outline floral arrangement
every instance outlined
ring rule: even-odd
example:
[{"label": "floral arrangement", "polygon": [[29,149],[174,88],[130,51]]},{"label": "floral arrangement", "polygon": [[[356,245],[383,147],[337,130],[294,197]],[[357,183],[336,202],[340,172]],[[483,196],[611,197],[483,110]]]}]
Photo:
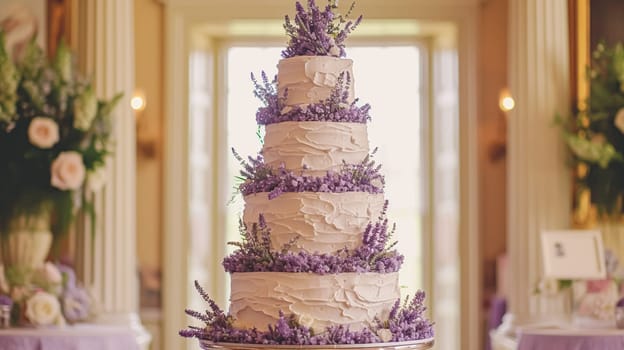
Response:
[{"label": "floral arrangement", "polygon": [[67,322],[74,323],[89,320],[94,314],[94,302],[90,295],[84,288],[77,284],[74,271],[67,266],[47,262],[38,269],[30,281],[22,283],[8,283],[12,276],[5,277],[0,264],[0,304],[11,306],[11,320],[13,325],[56,326],[63,325]]},{"label": "floral arrangement", "polygon": [[203,313],[186,309],[187,314],[205,323],[205,327],[199,327],[191,326],[187,329],[180,331],[180,336],[215,342],[280,345],[323,345],[346,344],[361,344],[428,339],[434,337],[433,324],[423,316],[426,309],[424,305],[425,293],[419,290],[412,299],[408,298],[402,303],[398,299],[392,309],[388,320],[375,320],[375,325],[352,332],[348,327],[337,325],[327,327],[324,332],[317,334],[310,328],[300,324],[294,315],[285,315],[281,312],[277,323],[269,326],[267,331],[261,331],[255,328],[247,329],[238,329],[233,326],[234,318],[230,315],[225,313],[207,294],[196,281],[195,286],[202,298],[209,304],[210,308]]},{"label": "floral arrangement", "polygon": [[366,272],[389,273],[399,271],[404,259],[403,255],[393,249],[398,242],[389,242],[395,230],[394,224],[389,232],[388,227],[388,221],[386,214],[388,205],[387,200],[377,223],[369,223],[363,234],[362,245],[356,249],[350,250],[344,248],[333,254],[312,253],[301,251],[296,253],[290,251],[292,243],[286,245],[279,251],[272,250],[270,232],[262,215],[260,215],[258,223],[254,223],[249,231],[242,222],[240,227],[242,242],[229,242],[229,244],[239,248],[224,259],[223,264],[226,272],[234,273],[239,272],[308,272],[318,274],[332,274],[352,272]]},{"label": "floral arrangement", "polygon": [[50,217],[52,233],[59,234],[65,232],[73,219],[76,209],[81,207],[92,214],[92,207],[85,190],[96,190],[101,185],[106,158],[110,153],[111,111],[121,98],[121,93],[107,101],[98,99],[90,82],[73,69],[72,56],[67,46],[60,44],[53,59],[49,60],[33,40],[28,46],[22,59],[14,63],[9,57],[5,48],[4,34],[0,32],[0,232],[6,232],[14,219],[21,217],[38,217],[43,214]]},{"label": "floral arrangement", "polygon": [[[589,202],[595,205],[599,214],[610,216],[622,214],[622,205],[621,198],[624,192],[624,46],[620,44],[610,47],[601,42],[592,54],[591,66],[588,70],[588,78],[590,85],[590,90],[585,109],[578,112],[572,123],[565,126],[564,134],[565,140],[573,155],[572,163],[576,170],[575,179],[578,187],[580,202],[584,198]],[[585,203],[584,208],[588,207],[589,203]]]},{"label": "floral arrangement", "polygon": [[244,168],[237,179],[242,183],[237,188],[244,196],[256,193],[268,192],[268,198],[273,199],[286,192],[329,192],[333,193],[354,192],[382,193],[385,182],[384,177],[380,172],[381,166],[376,164],[372,158],[376,150],[359,164],[348,164],[344,161],[339,171],[329,171],[323,176],[316,176],[300,174],[288,170],[281,166],[276,170],[266,164],[261,154],[255,158],[250,156],[246,162],[235,150],[232,150],[236,158]]},{"label": "floral arrangement", "polygon": [[265,105],[259,108],[256,114],[256,120],[259,125],[266,125],[289,121],[323,121],[338,122],[365,123],[371,120],[370,113],[370,105],[357,106],[358,98],[350,103],[348,102],[349,90],[351,79],[347,73],[340,74],[330,96],[325,100],[307,105],[295,106],[285,106],[288,91],[286,89],[285,96],[279,97],[277,89],[277,82],[275,78],[270,83],[265,72],[261,73],[262,81],[261,85],[252,73],[251,78],[254,85],[254,95]]},{"label": "floral arrangement", "polygon": [[282,56],[286,58],[306,55],[343,57],[346,55],[344,42],[347,37],[361,22],[362,16],[358,17],[354,22],[348,19],[356,3],[352,3],[348,11],[345,15],[335,14],[334,12],[338,7],[338,0],[329,0],[327,6],[322,10],[317,6],[314,0],[308,0],[308,9],[306,10],[300,2],[296,2],[296,14],[293,23],[286,14],[284,28],[289,38],[287,48],[282,52]]}]

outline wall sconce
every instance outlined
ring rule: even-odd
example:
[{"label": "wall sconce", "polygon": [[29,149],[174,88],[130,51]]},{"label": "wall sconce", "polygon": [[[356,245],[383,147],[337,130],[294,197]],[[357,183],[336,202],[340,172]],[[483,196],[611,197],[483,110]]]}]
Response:
[{"label": "wall sconce", "polygon": [[507,88],[502,88],[499,94],[499,108],[504,113],[503,117],[494,119],[494,122],[498,125],[499,131],[496,135],[495,139],[488,145],[488,153],[490,161],[494,163],[504,160],[506,157],[506,147],[507,141],[506,132],[507,116],[509,111],[513,110],[515,106],[515,102],[511,94]]},{"label": "wall sconce", "polygon": [[515,102],[508,89],[507,88],[503,88],[500,92],[499,97],[499,107],[502,111],[506,113],[512,110],[515,106]]},{"label": "wall sconce", "polygon": [[155,157],[156,153],[156,142],[153,136],[149,132],[145,124],[144,119],[145,119],[143,113],[147,105],[147,101],[145,93],[142,89],[136,89],[133,94],[130,100],[130,106],[135,113],[136,123],[136,148],[139,156],[150,159]]},{"label": "wall sconce", "polygon": [[146,99],[144,91],[140,89],[136,89],[130,101],[131,108],[136,112],[142,112],[146,107]]}]

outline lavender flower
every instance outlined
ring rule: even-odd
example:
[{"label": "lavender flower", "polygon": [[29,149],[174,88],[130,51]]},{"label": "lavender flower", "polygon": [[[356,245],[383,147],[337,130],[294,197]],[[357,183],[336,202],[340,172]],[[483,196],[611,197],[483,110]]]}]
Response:
[{"label": "lavender flower", "polygon": [[370,105],[366,104],[362,106],[357,106],[358,98],[349,104],[348,100],[351,80],[349,74],[343,73],[338,77],[336,84],[329,97],[322,101],[304,106],[285,106],[286,96],[278,97],[276,78],[270,83],[265,72],[262,72],[262,85],[258,82],[253,74],[251,76],[254,87],[254,95],[265,105],[259,108],[256,114],[256,120],[259,125],[266,125],[289,121],[317,121],[365,123],[371,120],[370,113]]},{"label": "lavender flower", "polygon": [[9,296],[5,295],[0,295],[0,306],[7,306],[11,307],[13,305],[13,301]]},{"label": "lavender flower", "polygon": [[92,302],[91,297],[85,289],[74,285],[74,288],[66,288],[61,298],[63,310],[63,314],[68,322],[73,323],[87,320],[91,316]]},{"label": "lavender flower", "polygon": [[392,341],[398,342],[419,339],[431,338],[434,336],[433,325],[429,320],[424,317],[424,313],[427,307],[424,306],[425,292],[419,290],[411,300],[408,296],[401,307],[398,299],[390,313],[389,319],[385,322],[379,322],[379,328],[388,328],[392,333]]},{"label": "lavender flower", "polygon": [[235,156],[244,167],[238,180],[242,182],[237,189],[245,196],[256,193],[268,192],[269,199],[273,199],[285,192],[319,192],[336,193],[353,192],[382,193],[385,181],[380,172],[381,166],[376,164],[372,159],[372,155],[367,156],[360,164],[348,164],[344,162],[338,172],[329,171],[323,176],[299,175],[286,169],[282,166],[275,171],[265,163],[261,155],[255,158],[251,157],[246,161],[233,150]]},{"label": "lavender flower", "polygon": [[296,15],[292,23],[289,16],[285,16],[285,22],[284,26],[286,33],[289,37],[289,42],[287,48],[281,53],[284,58],[296,56],[308,55],[345,57],[344,42],[347,37],[359,24],[362,18],[361,16],[354,22],[347,19],[353,10],[355,3],[353,3],[345,15],[336,15],[333,11],[337,9],[337,0],[330,0],[328,5],[322,11],[316,4],[314,0],[308,0],[308,7],[307,11],[300,2],[296,2]]},{"label": "lavender flower", "polygon": [[76,276],[74,270],[69,266],[61,264],[57,264],[56,266],[63,277],[64,281],[64,288],[67,289],[71,289],[76,288]]}]

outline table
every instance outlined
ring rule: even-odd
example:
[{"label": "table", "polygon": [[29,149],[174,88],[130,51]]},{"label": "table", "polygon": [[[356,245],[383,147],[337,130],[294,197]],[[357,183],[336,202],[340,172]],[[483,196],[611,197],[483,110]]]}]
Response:
[{"label": "table", "polygon": [[129,328],[113,326],[103,325],[80,324],[80,325],[46,328],[20,328],[0,329],[0,350],[14,350],[18,349],[23,350],[140,350],[135,336]]},{"label": "table", "polygon": [[620,330],[615,328],[605,329],[585,329],[563,326],[565,327],[554,327],[546,328],[532,327],[522,328],[518,330],[518,346],[517,350],[619,350],[624,349],[624,330]]}]

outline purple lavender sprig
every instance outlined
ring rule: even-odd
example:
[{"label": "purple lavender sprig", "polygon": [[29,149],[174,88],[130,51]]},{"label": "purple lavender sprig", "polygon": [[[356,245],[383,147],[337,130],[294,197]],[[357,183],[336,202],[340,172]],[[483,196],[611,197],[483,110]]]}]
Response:
[{"label": "purple lavender sprig", "polygon": [[388,232],[387,207],[387,200],[378,222],[369,224],[363,235],[363,244],[358,248],[351,250],[344,248],[332,254],[326,253],[292,252],[291,248],[295,241],[294,240],[283,246],[279,252],[272,249],[270,231],[262,215],[260,215],[258,224],[253,224],[249,231],[242,222],[240,226],[242,241],[227,243],[239,248],[222,261],[226,272],[234,273],[241,272],[281,272],[327,274],[354,272],[361,273],[365,272],[388,273],[399,271],[405,257],[393,249],[397,243],[390,241],[394,228]]},{"label": "purple lavender sprig", "polygon": [[13,300],[7,295],[0,294],[0,306],[7,306],[11,307],[13,304]]},{"label": "purple lavender sprig", "polygon": [[259,108],[256,114],[256,120],[259,125],[266,125],[283,122],[292,121],[323,121],[336,122],[365,123],[371,120],[369,103],[358,107],[359,100],[355,99],[353,102],[349,103],[349,88],[352,82],[350,75],[344,72],[338,77],[336,84],[329,97],[322,101],[304,106],[293,106],[287,107],[285,103],[287,90],[285,96],[279,97],[275,79],[270,83],[264,72],[262,72],[262,85],[258,82],[252,73],[252,79],[254,86],[254,95],[265,105]]},{"label": "purple lavender sprig", "polygon": [[333,10],[337,10],[337,0],[329,0],[328,4],[322,11],[316,4],[314,0],[308,0],[308,9],[306,10],[300,2],[296,2],[296,13],[293,23],[288,15],[285,16],[284,28],[289,38],[289,42],[287,48],[281,53],[284,58],[307,55],[343,57],[346,55],[344,42],[349,34],[361,23],[362,15],[354,21],[348,20],[356,2],[352,3],[348,11],[345,15],[335,14]]},{"label": "purple lavender sprig", "polygon": [[[188,315],[198,319],[206,324],[207,328],[204,329],[191,326],[185,330],[181,330],[179,334],[184,337],[195,337],[201,339],[211,339],[220,333],[222,335],[217,338],[221,338],[233,328],[233,317],[223,311],[210,297],[201,286],[198,281],[195,281],[195,287],[200,295],[208,304],[210,308],[203,313],[188,309],[184,311]],[[207,332],[209,332],[213,335],[208,336]]]},{"label": "purple lavender sprig", "polygon": [[427,308],[424,306],[425,292],[419,289],[412,299],[406,298],[401,307],[400,299],[397,301],[391,311],[388,320],[384,322],[378,322],[379,328],[386,328],[390,330],[392,334],[392,341],[397,342],[419,339],[434,338],[433,323],[423,315]]},{"label": "purple lavender sprig", "polygon": [[315,192],[338,193],[350,192],[383,193],[385,182],[384,176],[380,173],[381,165],[377,165],[373,159],[374,151],[358,164],[348,164],[344,162],[338,171],[329,171],[323,176],[303,175],[287,170],[281,165],[276,171],[267,165],[261,155],[255,158],[251,157],[246,161],[233,150],[235,156],[240,162],[243,169],[237,179],[241,182],[237,189],[245,196],[257,193],[268,192],[269,199],[274,199],[283,193],[296,192]]}]

